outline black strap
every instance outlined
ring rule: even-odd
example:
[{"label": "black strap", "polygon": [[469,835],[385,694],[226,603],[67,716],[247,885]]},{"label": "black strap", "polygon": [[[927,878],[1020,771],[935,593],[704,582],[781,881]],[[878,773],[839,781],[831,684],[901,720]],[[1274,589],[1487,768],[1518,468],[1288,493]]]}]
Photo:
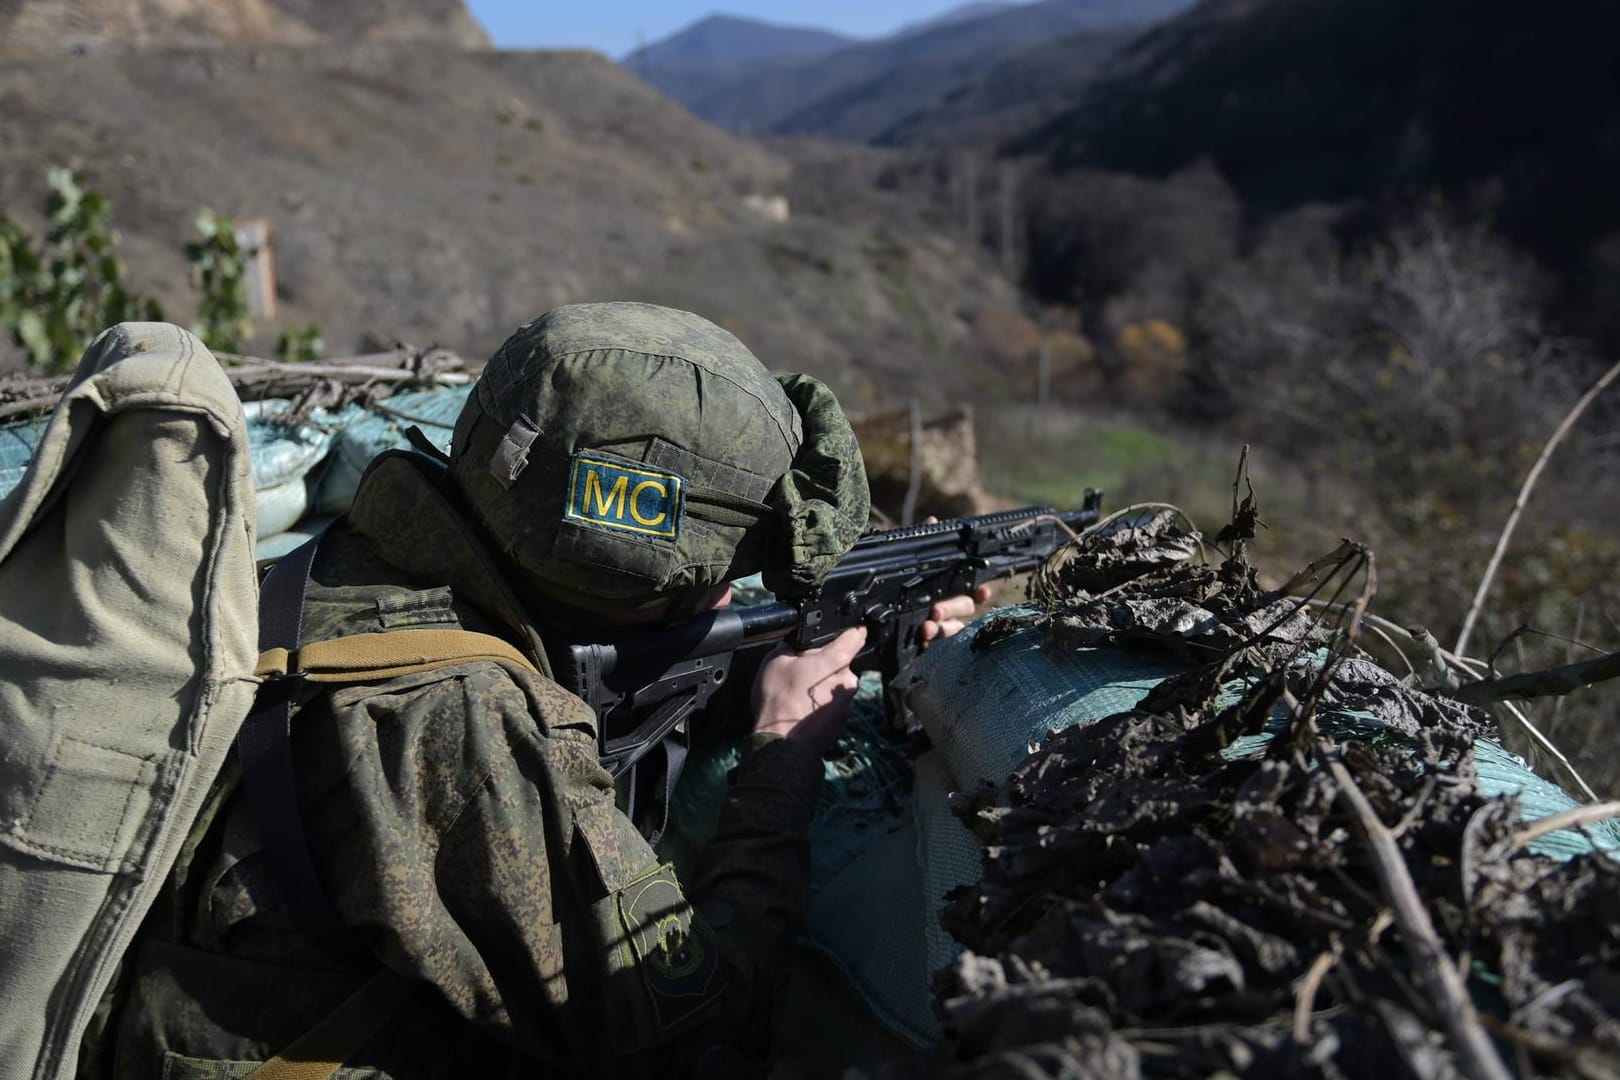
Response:
[{"label": "black strap", "polygon": [[[343,923],[319,881],[305,840],[291,750],[291,719],[301,679],[294,675],[266,680],[259,688],[252,711],[240,730],[236,742],[245,791],[275,885],[299,928],[332,952],[351,955],[358,949],[352,931]],[[310,573],[324,530],[277,563],[260,587],[260,651],[278,647],[294,652],[301,643],[303,606]]]},{"label": "black strap", "polygon": [[688,489],[686,496],[688,512],[701,519],[715,524],[745,528],[752,527],[773,514],[772,506],[724,490],[694,485]]},{"label": "black strap", "polygon": [[650,845],[656,846],[667,831],[671,815],[674,791],[689,752],[687,725],[684,721],[665,734],[660,741],[646,748],[629,767],[625,779],[629,795],[625,813]]}]

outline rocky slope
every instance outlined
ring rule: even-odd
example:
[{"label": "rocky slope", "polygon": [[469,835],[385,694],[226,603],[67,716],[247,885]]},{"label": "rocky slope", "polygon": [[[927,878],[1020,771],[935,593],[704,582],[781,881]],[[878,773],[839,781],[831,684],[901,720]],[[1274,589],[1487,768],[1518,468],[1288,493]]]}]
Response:
[{"label": "rocky slope", "polygon": [[262,327],[254,348],[269,348],[279,326],[316,320],[332,350],[354,349],[369,340],[436,342],[484,355],[520,322],[557,303],[631,297],[686,306],[727,324],[773,365],[822,371],[861,405],[911,393],[912,371],[931,370],[925,396],[944,396],[973,376],[965,352],[981,310],[1017,308],[1013,289],[976,253],[933,234],[891,207],[850,205],[807,216],[762,201],[786,192],[791,165],[778,155],[706,125],[605,59],[586,53],[504,53],[370,42],[366,45],[111,52],[14,62],[0,68],[0,208],[37,230],[47,166],[77,161],[110,197],[135,286],[160,295],[172,317],[188,319],[193,309],[181,251],[198,208],[207,204],[236,217],[264,217],[272,226],[282,305],[278,321]]},{"label": "rocky slope", "polygon": [[59,55],[64,51],[107,48],[188,47],[230,44],[298,44],[416,40],[468,48],[488,47],[490,42],[461,0],[369,0],[365,3],[333,3],[320,0],[0,0],[0,56]]}]

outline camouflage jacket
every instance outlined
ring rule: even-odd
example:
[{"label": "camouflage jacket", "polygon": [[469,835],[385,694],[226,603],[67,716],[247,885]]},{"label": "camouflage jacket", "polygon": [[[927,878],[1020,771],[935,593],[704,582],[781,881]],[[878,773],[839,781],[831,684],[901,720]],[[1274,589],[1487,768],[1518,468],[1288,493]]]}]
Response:
[{"label": "camouflage jacket", "polygon": [[[363,961],[330,954],[296,929],[270,876],[237,774],[222,776],[131,959],[102,1067],[121,1078],[239,1077],[315,1024],[381,965],[425,985],[340,1075],[346,1077],[710,1074],[758,1056],[769,1030],[769,992],[808,904],[807,828],[822,773],[814,756],[786,740],[755,736],[737,773],[717,834],[692,881],[678,882],[616,806],[612,781],[598,763],[594,713],[545,677],[482,662],[316,693],[298,707],[292,741],[305,832],[320,882],[363,947]],[[401,628],[461,627],[500,635],[534,656],[536,633],[479,540],[443,493],[427,459],[393,454],[373,466],[345,523],[323,541],[305,605],[304,641]]]}]

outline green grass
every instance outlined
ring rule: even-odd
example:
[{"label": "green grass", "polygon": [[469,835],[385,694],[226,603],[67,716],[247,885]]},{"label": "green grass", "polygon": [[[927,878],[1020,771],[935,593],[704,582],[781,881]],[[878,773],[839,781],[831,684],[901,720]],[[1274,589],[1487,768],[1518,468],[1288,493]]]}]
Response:
[{"label": "green grass", "polygon": [[1121,418],[1093,416],[1081,413],[1013,408],[982,416],[979,437],[985,484],[991,491],[1017,501],[1067,507],[1079,505],[1089,487],[1104,488],[1107,506],[1115,508],[1137,502],[1162,501],[1180,504],[1205,528],[1220,526],[1230,510],[1230,486],[1241,446],[1207,446],[1200,439],[1143,426]]}]

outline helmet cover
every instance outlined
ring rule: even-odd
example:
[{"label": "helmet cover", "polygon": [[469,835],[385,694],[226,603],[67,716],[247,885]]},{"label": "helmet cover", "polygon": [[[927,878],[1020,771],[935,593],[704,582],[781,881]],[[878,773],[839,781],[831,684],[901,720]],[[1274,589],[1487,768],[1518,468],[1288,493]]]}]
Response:
[{"label": "helmet cover", "polygon": [[870,503],[857,443],[830,390],[807,375],[777,379],[730,333],[695,314],[648,304],[618,302],[560,307],[521,327],[493,356],[458,419],[452,442],[450,475],[470,509],[525,583],[545,597],[587,611],[618,614],[651,609],[760,570],[786,593],[814,586],[864,529]]}]

